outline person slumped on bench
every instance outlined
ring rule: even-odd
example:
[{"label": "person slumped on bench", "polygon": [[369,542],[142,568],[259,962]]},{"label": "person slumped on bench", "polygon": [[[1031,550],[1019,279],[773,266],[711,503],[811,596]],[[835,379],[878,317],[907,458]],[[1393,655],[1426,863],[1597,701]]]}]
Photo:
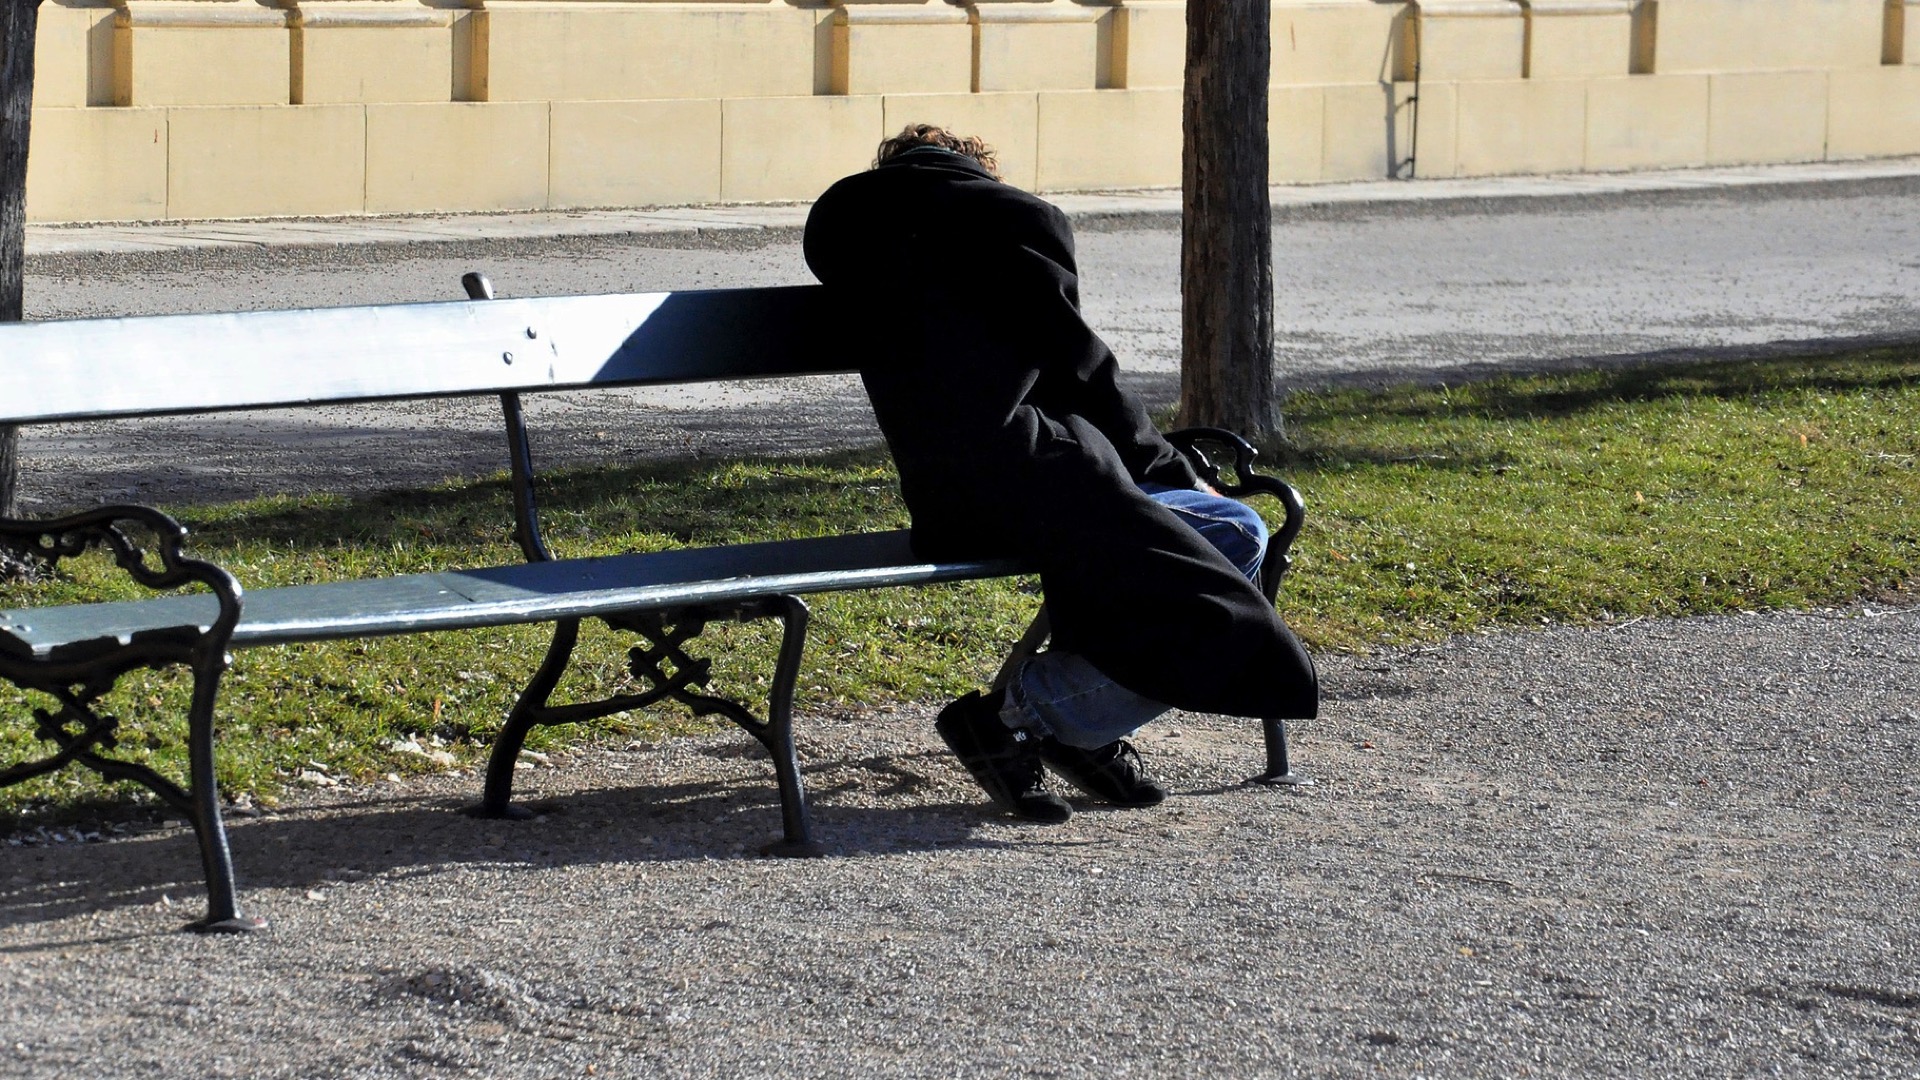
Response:
[{"label": "person slumped on bench", "polygon": [[831,297],[900,475],[916,553],[930,559],[1018,557],[1038,566],[1052,630],[1052,647],[1027,659],[1003,689],[969,693],[945,707],[935,722],[940,735],[995,803],[1022,819],[1066,821],[1072,807],[1044,785],[1045,765],[1094,797],[1119,806],[1157,805],[1167,792],[1147,771],[1127,736],[1169,707],[1262,718],[1303,719],[1317,712],[1317,682],[1310,657],[1254,583],[1267,533],[1257,513],[1203,485],[1185,457],[1156,431],[1139,400],[1117,385],[1117,358],[1081,317],[1071,225],[1055,206],[999,180],[994,152],[980,140],[919,123],[882,142],[872,168],[834,183],[811,209],[804,240],[806,260]]}]

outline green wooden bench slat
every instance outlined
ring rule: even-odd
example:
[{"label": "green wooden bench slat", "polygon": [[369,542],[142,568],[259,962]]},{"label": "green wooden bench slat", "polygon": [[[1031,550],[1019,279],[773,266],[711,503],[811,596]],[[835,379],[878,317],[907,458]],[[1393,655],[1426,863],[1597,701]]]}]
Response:
[{"label": "green wooden bench slat", "polygon": [[786,287],[453,302],[0,324],[0,424],[20,424],[530,390],[625,386],[817,374],[849,370],[845,361],[816,347],[829,337],[814,331],[826,308],[821,286]]},{"label": "green wooden bench slat", "polygon": [[[1006,561],[931,563],[913,556],[904,530],[548,562],[265,589],[246,593],[233,648],[539,622],[620,611],[647,610],[787,594],[794,595],[1005,576],[1021,568]],[[0,639],[10,639],[36,656],[49,657],[64,649],[168,627],[207,625],[218,610],[211,595],[190,595],[146,600],[0,611]]]}]

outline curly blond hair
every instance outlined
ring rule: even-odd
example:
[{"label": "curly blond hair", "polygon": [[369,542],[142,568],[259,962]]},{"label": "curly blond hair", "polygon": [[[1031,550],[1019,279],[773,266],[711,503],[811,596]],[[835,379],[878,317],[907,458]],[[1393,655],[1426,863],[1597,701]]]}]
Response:
[{"label": "curly blond hair", "polygon": [[900,133],[881,142],[873,164],[877,167],[905,151],[922,146],[933,146],[963,155],[978,163],[997,179],[999,175],[997,157],[994,149],[978,137],[958,135],[936,125],[920,123],[907,125]]}]

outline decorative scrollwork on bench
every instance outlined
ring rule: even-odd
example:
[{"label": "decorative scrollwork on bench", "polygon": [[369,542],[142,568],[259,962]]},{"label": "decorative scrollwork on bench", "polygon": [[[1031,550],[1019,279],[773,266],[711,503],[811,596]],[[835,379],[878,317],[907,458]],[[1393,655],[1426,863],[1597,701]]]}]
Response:
[{"label": "decorative scrollwork on bench", "polygon": [[[240,616],[241,588],[230,573],[213,564],[186,556],[181,549],[189,531],[166,513],[147,507],[131,505],[113,505],[45,521],[0,519],[0,538],[14,539],[13,547],[51,567],[101,546],[110,552],[115,563],[141,585],[160,592],[195,583],[208,587],[220,601],[220,617],[209,630],[216,633],[223,627],[229,632]],[[134,536],[127,526],[139,524],[154,538],[151,551]]]},{"label": "decorative scrollwork on bench", "polygon": [[[643,643],[629,650],[629,671],[647,687],[638,693],[617,694],[595,701],[553,705],[548,701],[567,665],[578,639],[579,619],[558,623],[547,657],[503,726],[491,755],[482,802],[472,811],[479,816],[520,817],[530,813],[511,803],[514,769],[526,736],[535,727],[576,722],[641,708],[670,697],[699,715],[720,714],[753,736],[769,753],[782,794],[783,838],[767,848],[772,854],[817,855],[823,850],[812,838],[792,732],[793,698],[810,612],[798,597],[779,595],[747,600],[658,611],[613,613],[599,617],[611,628],[639,636]],[[741,702],[705,693],[713,662],[690,653],[685,647],[717,620],[745,621],[770,618],[782,620],[782,640],[763,719]]]},{"label": "decorative scrollwork on bench", "polygon": [[695,689],[705,689],[711,677],[712,660],[690,655],[683,647],[705,632],[711,614],[707,612],[691,612],[649,612],[608,618],[609,625],[637,634],[645,642],[628,650],[628,670],[632,676],[646,684],[654,700],[669,696],[694,708]]},{"label": "decorative scrollwork on bench", "polygon": [[691,655],[682,647],[704,633],[709,623],[719,618],[741,621],[782,616],[786,613],[771,602],[764,600],[725,607],[635,614],[608,620],[610,624],[640,635],[646,643],[629,650],[629,672],[649,684],[654,700],[667,696],[687,706],[697,716],[719,714],[763,741],[769,736],[769,723],[738,702],[703,692],[711,679],[712,660]]},{"label": "decorative scrollwork on bench", "polygon": [[65,691],[53,691],[60,702],[58,710],[34,709],[35,737],[56,747],[53,753],[38,760],[20,763],[0,772],[0,787],[56,771],[70,764],[81,765],[109,779],[136,782],[154,792],[165,803],[191,821],[196,817],[190,793],[146,765],[112,757],[99,751],[113,751],[118,745],[119,718],[96,708],[95,697],[84,697]]},{"label": "decorative scrollwork on bench", "polygon": [[[141,784],[190,821],[199,842],[209,886],[209,912],[198,928],[222,931],[257,930],[263,922],[240,915],[213,764],[213,712],[220,680],[228,664],[227,647],[241,614],[242,590],[233,576],[219,566],[184,555],[185,527],[159,510],[137,506],[110,506],[45,521],[0,520],[0,541],[55,571],[62,562],[101,548],[138,584],[159,592],[198,584],[213,594],[218,612],[204,624],[152,627],[123,632],[96,630],[94,637],[38,637],[26,621],[0,617],[0,677],[23,689],[53,697],[57,707],[32,709],[35,737],[52,748],[48,755],[0,769],[0,786],[11,785],[77,764],[110,779]],[[183,787],[144,764],[109,755],[118,745],[119,718],[99,706],[101,701],[128,672],[185,665],[193,675],[193,694],[188,716],[189,783]]]},{"label": "decorative scrollwork on bench", "polygon": [[[1291,549],[1304,524],[1305,508],[1299,492],[1285,481],[1257,473],[1253,467],[1258,451],[1237,433],[1218,428],[1197,427],[1168,432],[1167,439],[1185,454],[1202,480],[1222,494],[1238,499],[1257,494],[1273,497],[1281,503],[1284,514],[1282,525],[1272,539],[1262,568],[1260,586],[1270,600],[1277,598],[1279,586],[1293,564]],[[1232,454],[1233,481],[1223,477],[1221,467],[1204,448],[1209,445],[1227,450]]]}]

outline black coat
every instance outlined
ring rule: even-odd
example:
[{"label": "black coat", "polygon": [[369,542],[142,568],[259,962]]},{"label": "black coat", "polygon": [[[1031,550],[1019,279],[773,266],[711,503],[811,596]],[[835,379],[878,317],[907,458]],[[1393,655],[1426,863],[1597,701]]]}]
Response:
[{"label": "black coat", "polygon": [[1070,224],[1052,204],[998,181],[962,155],[924,147],[834,184],[814,205],[805,232],[806,261],[833,296],[880,425],[897,463],[918,553],[930,558],[1018,556],[1038,565],[1057,647],[1077,652],[1126,688],[1175,707],[1266,718],[1303,718],[1316,713],[1317,687],[1311,660],[1262,594],[1199,535],[1138,489],[1137,481],[1192,487],[1197,478],[1183,457],[1157,433],[1139,402],[1116,384],[1116,357],[1081,318]]}]

